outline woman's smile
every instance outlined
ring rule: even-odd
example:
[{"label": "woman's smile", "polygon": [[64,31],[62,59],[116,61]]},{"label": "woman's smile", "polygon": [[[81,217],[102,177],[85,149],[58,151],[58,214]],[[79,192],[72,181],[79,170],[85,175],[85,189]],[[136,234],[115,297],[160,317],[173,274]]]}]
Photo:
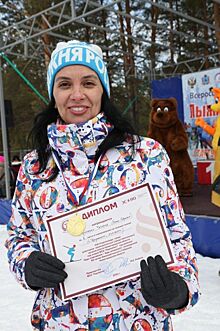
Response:
[{"label": "woman's smile", "polygon": [[72,114],[77,114],[75,115],[79,114],[83,114],[83,113],[88,111],[89,109],[89,107],[87,106],[69,106],[68,108]]}]

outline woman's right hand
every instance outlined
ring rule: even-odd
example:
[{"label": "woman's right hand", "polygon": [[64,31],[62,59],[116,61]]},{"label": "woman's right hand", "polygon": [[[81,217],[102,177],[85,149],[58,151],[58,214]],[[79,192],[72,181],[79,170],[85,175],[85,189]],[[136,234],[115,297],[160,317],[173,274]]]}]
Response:
[{"label": "woman's right hand", "polygon": [[66,272],[64,271],[65,265],[62,261],[55,257],[46,253],[38,251],[33,251],[29,256],[25,264],[25,279],[28,286],[34,290],[38,290],[42,288],[57,288],[58,284],[64,281],[68,276]]}]

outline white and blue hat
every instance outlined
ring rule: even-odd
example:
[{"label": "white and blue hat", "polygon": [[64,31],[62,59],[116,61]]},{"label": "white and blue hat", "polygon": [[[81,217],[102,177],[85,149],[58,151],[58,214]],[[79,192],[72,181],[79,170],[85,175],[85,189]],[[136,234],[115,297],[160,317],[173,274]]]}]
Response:
[{"label": "white and blue hat", "polygon": [[83,65],[88,67],[96,72],[103,86],[106,91],[108,96],[110,96],[109,78],[106,66],[103,60],[103,56],[102,51],[100,47],[94,44],[90,44],[85,42],[81,42],[76,40],[65,42],[59,42],[54,50],[51,55],[51,59],[48,67],[47,78],[47,82],[49,97],[51,99],[53,92],[54,79],[58,71],[62,69],[63,67],[71,65]]}]

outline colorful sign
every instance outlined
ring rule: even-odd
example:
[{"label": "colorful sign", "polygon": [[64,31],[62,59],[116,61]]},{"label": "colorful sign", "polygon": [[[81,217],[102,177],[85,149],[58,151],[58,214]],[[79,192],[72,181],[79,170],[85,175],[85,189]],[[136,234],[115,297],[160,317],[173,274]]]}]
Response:
[{"label": "colorful sign", "polygon": [[220,68],[214,69],[198,72],[183,75],[182,78],[183,105],[184,115],[184,122],[189,140],[189,146],[188,151],[194,165],[197,165],[197,162],[201,160],[213,160],[214,158],[213,150],[211,144],[212,140],[212,136],[207,133],[201,127],[196,125],[195,121],[199,118],[203,118],[207,124],[214,127],[217,115],[209,106],[215,102],[212,92],[210,90],[211,87],[220,87]]}]

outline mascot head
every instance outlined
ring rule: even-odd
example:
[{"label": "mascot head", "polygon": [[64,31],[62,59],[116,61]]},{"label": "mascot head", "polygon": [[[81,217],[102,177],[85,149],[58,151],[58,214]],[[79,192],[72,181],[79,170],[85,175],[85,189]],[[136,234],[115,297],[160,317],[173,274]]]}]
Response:
[{"label": "mascot head", "polygon": [[214,87],[210,88],[210,90],[213,94],[215,99],[215,103],[211,105],[211,109],[216,112],[220,113],[220,88],[217,88]]},{"label": "mascot head", "polygon": [[165,128],[169,127],[173,125],[178,121],[177,104],[177,100],[174,98],[167,98],[165,99],[152,99],[151,104],[151,108],[150,119],[151,123],[157,127],[161,128]]}]

